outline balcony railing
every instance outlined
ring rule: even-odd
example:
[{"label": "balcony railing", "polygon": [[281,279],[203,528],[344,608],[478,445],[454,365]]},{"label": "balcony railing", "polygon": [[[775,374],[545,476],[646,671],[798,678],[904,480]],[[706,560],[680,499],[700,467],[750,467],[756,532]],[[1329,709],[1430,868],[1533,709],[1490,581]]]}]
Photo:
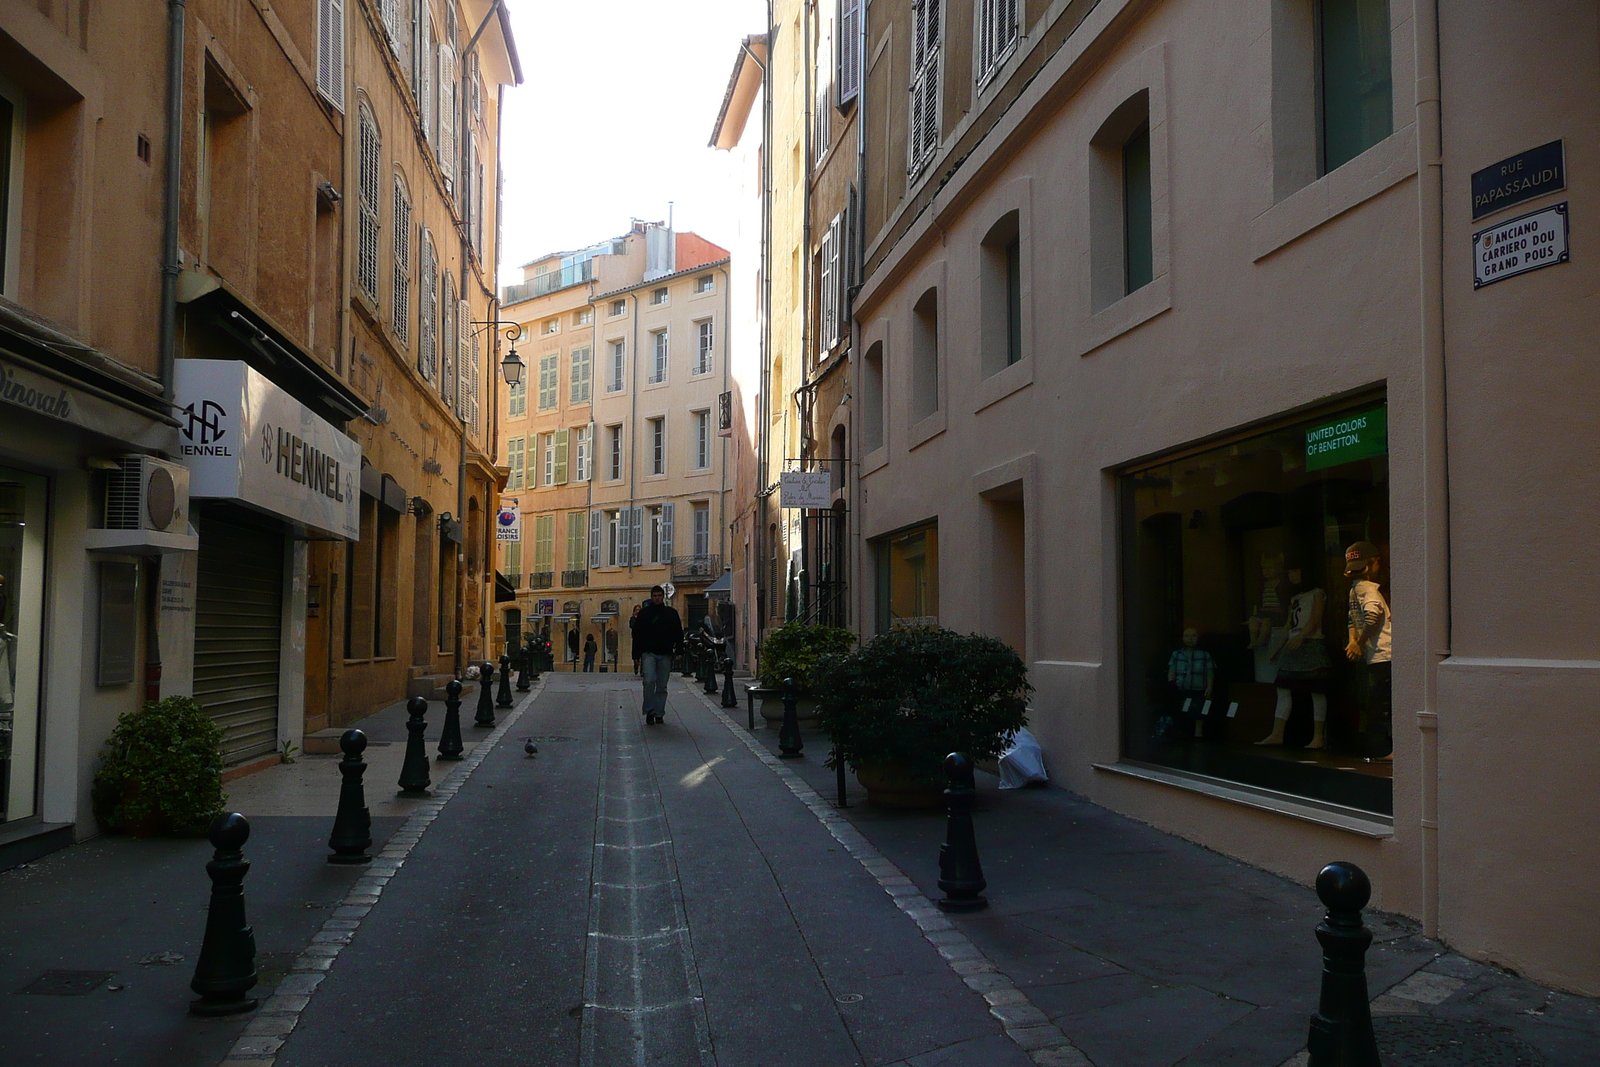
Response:
[{"label": "balcony railing", "polygon": [[586,586],[588,570],[584,569],[566,570],[561,573],[561,584],[563,588],[574,588]]},{"label": "balcony railing", "polygon": [[534,572],[529,575],[528,587],[535,590],[548,589],[554,585],[554,572]]},{"label": "balcony railing", "polygon": [[520,573],[510,573],[503,576],[512,589],[518,589],[522,588],[522,581],[523,575]]},{"label": "balcony railing", "polygon": [[675,556],[672,560],[672,574],[674,582],[685,581],[710,581],[721,576],[723,569],[720,555],[714,554],[696,555]]},{"label": "balcony railing", "polygon": [[591,258],[577,264],[548,272],[529,281],[503,287],[501,304],[507,305],[547,294],[593,280],[593,263]]}]

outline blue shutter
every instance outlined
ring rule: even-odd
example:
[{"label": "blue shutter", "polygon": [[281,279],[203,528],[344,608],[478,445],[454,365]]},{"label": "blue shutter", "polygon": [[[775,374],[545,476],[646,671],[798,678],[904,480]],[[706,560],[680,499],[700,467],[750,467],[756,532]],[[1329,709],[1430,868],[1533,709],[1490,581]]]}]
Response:
[{"label": "blue shutter", "polygon": [[601,511],[590,511],[589,546],[589,569],[598,569],[601,565],[601,549],[602,515]]},{"label": "blue shutter", "polygon": [[661,550],[662,562],[670,564],[673,554],[674,506],[672,502],[662,504],[661,529]]}]

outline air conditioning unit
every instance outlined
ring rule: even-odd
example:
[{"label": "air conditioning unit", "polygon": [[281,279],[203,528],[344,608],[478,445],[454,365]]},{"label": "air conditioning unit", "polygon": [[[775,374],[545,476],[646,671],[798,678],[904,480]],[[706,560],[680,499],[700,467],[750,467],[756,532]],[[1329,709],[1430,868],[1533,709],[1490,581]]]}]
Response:
[{"label": "air conditioning unit", "polygon": [[142,530],[182,535],[189,532],[189,469],[184,465],[140,454],[130,454],[120,458],[117,468],[108,472],[104,501],[103,528],[109,530]]}]

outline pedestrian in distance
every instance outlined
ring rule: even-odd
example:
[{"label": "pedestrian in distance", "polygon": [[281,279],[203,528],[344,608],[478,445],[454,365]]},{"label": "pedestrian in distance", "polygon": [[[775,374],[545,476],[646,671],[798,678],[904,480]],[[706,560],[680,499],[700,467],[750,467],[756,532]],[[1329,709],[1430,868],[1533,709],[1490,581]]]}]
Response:
[{"label": "pedestrian in distance", "polygon": [[575,665],[578,663],[580,645],[577,630],[569,626],[566,637],[567,652],[566,659]]},{"label": "pedestrian in distance", "polygon": [[592,633],[585,636],[583,651],[583,672],[594,672],[595,660],[598,646]]},{"label": "pedestrian in distance", "polygon": [[640,675],[642,671],[642,654],[638,644],[636,629],[637,620],[643,605],[635,605],[629,620],[630,636],[630,648],[633,659],[634,670],[636,675]]},{"label": "pedestrian in distance", "polygon": [[680,616],[675,609],[665,603],[664,589],[658,585],[652,587],[649,601],[633,619],[634,649],[641,662],[644,695],[643,710],[646,724],[664,723],[667,688],[674,656],[682,653],[684,633]]}]

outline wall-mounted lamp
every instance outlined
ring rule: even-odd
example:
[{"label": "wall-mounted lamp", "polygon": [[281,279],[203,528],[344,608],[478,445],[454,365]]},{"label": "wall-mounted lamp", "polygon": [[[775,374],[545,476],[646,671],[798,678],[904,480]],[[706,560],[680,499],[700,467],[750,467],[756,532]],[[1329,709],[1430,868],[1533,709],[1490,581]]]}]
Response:
[{"label": "wall-mounted lamp", "polygon": [[523,382],[526,366],[515,349],[515,343],[524,337],[521,324],[505,322],[501,320],[472,321],[472,326],[488,329],[502,329],[505,337],[511,346],[501,365],[503,377],[509,386],[515,386]]}]

